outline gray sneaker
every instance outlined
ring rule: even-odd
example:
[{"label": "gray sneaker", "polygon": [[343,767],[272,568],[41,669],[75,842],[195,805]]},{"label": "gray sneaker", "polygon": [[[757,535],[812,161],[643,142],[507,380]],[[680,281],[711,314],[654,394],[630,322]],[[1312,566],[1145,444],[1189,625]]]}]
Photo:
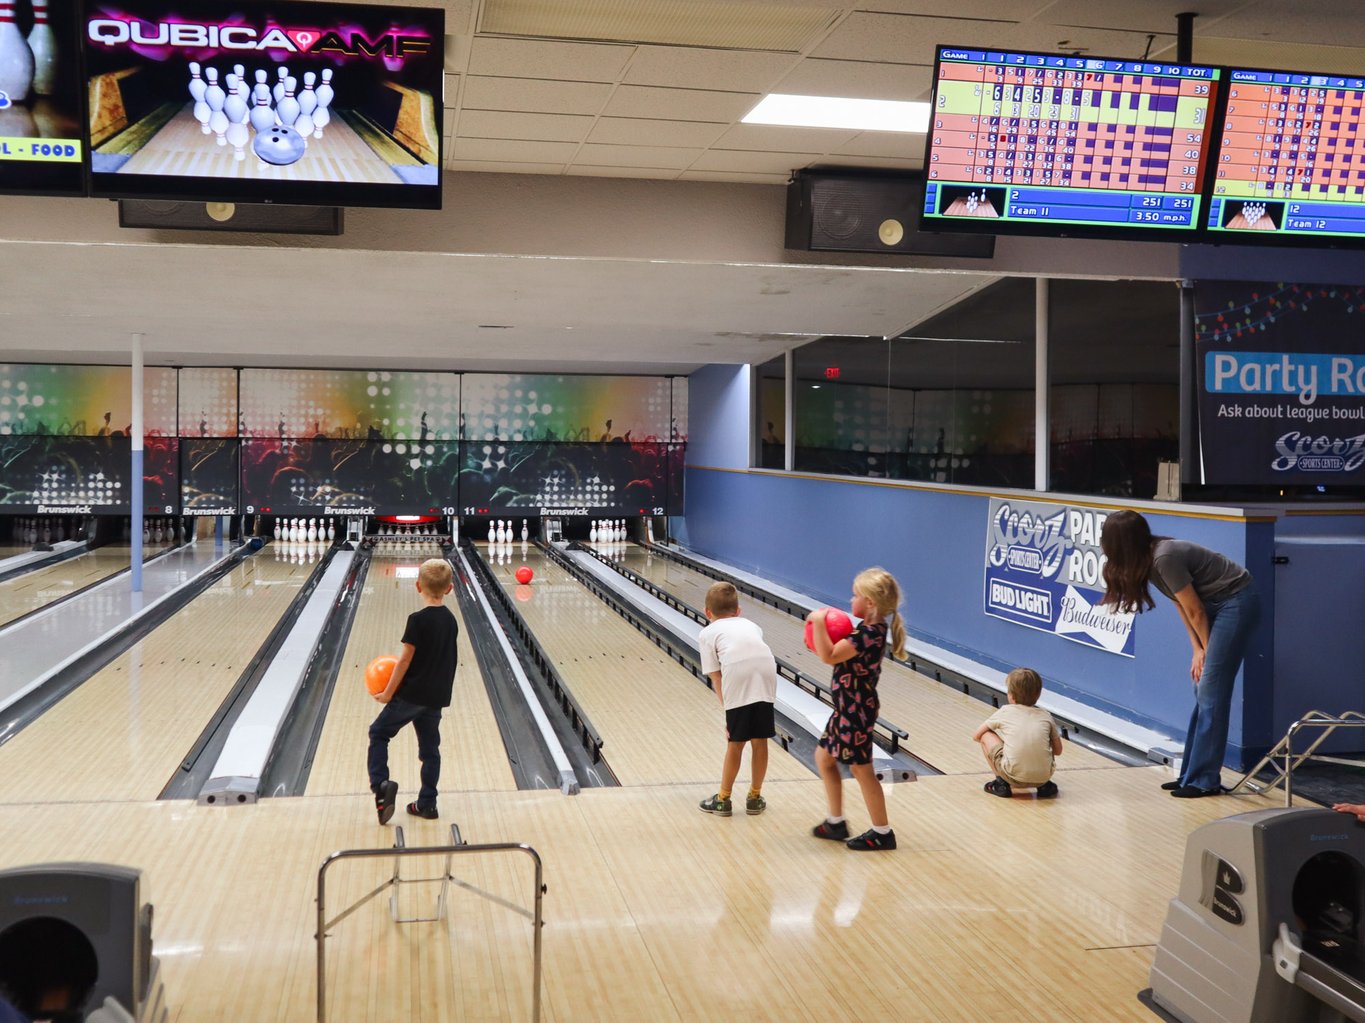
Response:
[{"label": "gray sneaker", "polygon": [[745,803],[746,814],[751,815],[758,815],[763,813],[766,808],[766,800],[760,795],[756,795],[751,797],[747,797]]},{"label": "gray sneaker", "polygon": [[732,815],[732,800],[728,798],[722,798],[717,794],[700,802],[699,806],[702,811],[723,817],[728,817]]}]

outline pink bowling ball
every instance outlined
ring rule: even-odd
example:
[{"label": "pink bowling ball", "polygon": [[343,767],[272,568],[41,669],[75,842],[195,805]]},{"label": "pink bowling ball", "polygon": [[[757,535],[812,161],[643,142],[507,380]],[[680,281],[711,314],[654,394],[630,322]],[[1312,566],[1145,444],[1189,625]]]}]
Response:
[{"label": "pink bowling ball", "polygon": [[[847,613],[835,608],[827,608],[825,620],[826,630],[832,644],[836,644],[851,634],[854,628],[852,620]],[[807,620],[804,631],[804,641],[808,649],[815,651],[812,628],[813,623]]]}]

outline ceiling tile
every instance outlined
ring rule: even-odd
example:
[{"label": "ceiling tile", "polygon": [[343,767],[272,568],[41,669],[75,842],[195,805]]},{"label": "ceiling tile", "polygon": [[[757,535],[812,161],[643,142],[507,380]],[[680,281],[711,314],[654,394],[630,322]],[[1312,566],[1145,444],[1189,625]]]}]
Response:
[{"label": "ceiling tile", "polygon": [[448,170],[455,172],[463,171],[539,175],[563,175],[565,167],[563,163],[548,164],[493,161],[463,160],[452,160],[447,163]]},{"label": "ceiling tile", "polygon": [[573,143],[491,139],[473,139],[458,137],[454,140],[452,161],[501,161],[531,163],[564,163],[571,159],[578,147]]},{"label": "ceiling tile", "polygon": [[792,170],[804,168],[822,154],[798,153],[753,152],[709,150],[700,157],[692,167],[698,170],[738,171],[750,173],[787,175]]},{"label": "ceiling tile", "polygon": [[[1240,9],[1257,6],[1244,0],[1202,0],[1197,5],[1184,0],[1144,0],[1140,4],[1128,0],[1056,0],[1046,11],[1046,21],[1055,25],[1105,26],[1109,29],[1169,33],[1174,36],[1177,30],[1176,14],[1195,9],[1199,12],[1194,25],[1197,35],[1211,30],[1215,24],[1222,26],[1227,17]],[[1278,3],[1278,28],[1288,28],[1287,22],[1298,20],[1303,3],[1296,2],[1293,19],[1284,18],[1284,3]],[[1339,8],[1340,4],[1332,0],[1331,6]]]},{"label": "ceiling tile", "polygon": [[602,113],[607,116],[648,118],[678,120],[730,122],[736,121],[755,106],[761,96],[753,94],[717,92],[701,90],[630,86],[623,86],[617,88]]},{"label": "ceiling tile", "polygon": [[804,128],[750,124],[737,124],[727,130],[714,145],[715,148],[760,151],[811,152],[827,152],[849,142],[859,134],[858,130],[844,129]]},{"label": "ceiling tile", "polygon": [[986,46],[1047,53],[1062,50],[1079,50],[1088,54],[1117,57],[1140,56],[1146,46],[1145,33],[1065,26],[1035,21],[1022,24],[1009,21],[974,20],[939,17],[917,17],[855,12],[812,52],[811,57],[872,61],[894,64],[932,65],[939,44]]},{"label": "ceiling tile", "polygon": [[781,93],[906,101],[927,99],[932,85],[932,68],[928,66],[895,64],[891,65],[856,61],[807,58],[794,68],[791,73],[774,85],[771,91]]},{"label": "ceiling tile", "polygon": [[726,125],[717,123],[631,118],[601,117],[597,120],[588,137],[588,142],[623,145],[684,146],[707,148],[726,130]]},{"label": "ceiling tile", "polygon": [[796,59],[793,55],[731,50],[714,50],[678,47],[640,46],[622,82],[633,85],[690,88],[701,82],[717,90],[740,92],[766,92],[792,65]]},{"label": "ceiling tile", "polygon": [[[986,20],[1008,20],[1021,21],[1030,20],[1042,13],[1050,20],[1055,20],[1052,15],[1060,0],[953,0],[951,13],[962,18],[978,18]],[[928,16],[942,15],[944,7],[943,0],[858,0],[856,7],[860,11]],[[1131,6],[1131,0],[1095,0],[1094,6],[1116,2],[1125,2]],[[1185,5],[1184,9],[1190,6],[1187,0],[1170,0]],[[1081,3],[1089,3],[1091,0],[1074,0]],[[1230,0],[1213,0],[1226,3]]]},{"label": "ceiling tile", "polygon": [[606,84],[467,76],[461,104],[466,109],[525,111],[536,113],[576,114],[596,114],[611,94],[612,87]]},{"label": "ceiling tile", "polygon": [[665,168],[633,167],[589,166],[573,164],[566,171],[567,175],[603,177],[638,178],[672,180],[678,177],[679,172],[674,169]]},{"label": "ceiling tile", "polygon": [[834,156],[857,156],[899,159],[913,159],[917,164],[922,161],[926,146],[926,135],[888,132],[864,131],[835,150]]},{"label": "ceiling tile", "polygon": [[594,122],[594,117],[582,115],[541,114],[503,111],[465,110],[459,116],[458,133],[461,138],[511,139],[577,143],[583,141]]},{"label": "ceiling tile", "polygon": [[664,168],[681,170],[691,165],[704,151],[699,148],[649,147],[634,145],[617,145],[585,144],[575,158],[574,163],[601,166],[630,166]]},{"label": "ceiling tile", "polygon": [[530,70],[539,79],[590,82],[616,82],[635,49],[630,46],[579,42],[530,39],[510,39],[482,36],[475,36],[468,71],[472,75],[507,77],[525,77]]},{"label": "ceiling tile", "polygon": [[920,169],[923,165],[922,154],[911,158],[872,157],[836,154],[811,163],[811,169],[858,168],[870,168],[908,171]]}]

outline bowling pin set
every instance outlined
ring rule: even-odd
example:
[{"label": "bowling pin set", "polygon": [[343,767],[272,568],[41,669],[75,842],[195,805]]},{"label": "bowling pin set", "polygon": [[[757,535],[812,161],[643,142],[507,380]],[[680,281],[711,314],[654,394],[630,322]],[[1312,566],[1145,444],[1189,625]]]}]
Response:
[{"label": "bowling pin set", "polygon": [[380,532],[373,533],[368,537],[377,553],[415,553],[415,549],[425,547],[432,548],[431,553],[433,557],[438,552],[436,548],[448,540],[447,534],[442,532],[438,523],[406,524],[379,523]]},{"label": "bowling pin set", "polygon": [[[254,70],[254,85],[248,80],[245,65],[237,64],[219,81],[219,69],[190,61],[189,91],[193,102],[193,113],[204,135],[214,134],[218,146],[233,145],[235,160],[244,160],[252,129],[259,135],[281,126],[292,128],[303,139],[321,139],[331,118],[330,107],[335,94],[332,68],[323,69],[320,76],[312,71],[305,72],[301,92],[297,77],[289,75],[288,66],[277,67],[277,81],[271,86],[268,70]],[[10,0],[0,0],[1,6]]]},{"label": "bowling pin set", "polygon": [[608,544],[624,543],[627,539],[626,519],[593,520],[589,534],[589,541],[593,543]]},{"label": "bowling pin set", "polygon": [[334,540],[336,534],[334,517],[329,516],[322,518],[276,518],[274,525],[274,539],[281,543],[314,543],[328,544]]},{"label": "bowling pin set", "polygon": [[10,522],[10,538],[13,545],[25,545],[32,546],[42,542],[48,544],[70,540],[85,539],[85,531],[80,519],[65,517],[43,516],[37,517],[12,518]]},{"label": "bowling pin set", "polygon": [[8,109],[33,97],[51,95],[56,85],[58,64],[57,39],[48,21],[48,0],[33,0],[33,25],[26,38],[17,25],[16,0],[0,0],[0,90],[9,102],[0,101],[0,110]]}]

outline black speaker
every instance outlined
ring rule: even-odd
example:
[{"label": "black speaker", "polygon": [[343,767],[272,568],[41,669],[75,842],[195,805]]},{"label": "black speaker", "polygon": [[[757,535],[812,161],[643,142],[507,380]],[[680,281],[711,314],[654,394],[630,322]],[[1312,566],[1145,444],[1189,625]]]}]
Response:
[{"label": "black speaker", "polygon": [[785,248],[800,250],[906,254],[980,258],[993,257],[995,238],[990,235],[939,234],[919,231],[925,191],[923,174],[876,174],[847,171],[798,171],[788,186]]},{"label": "black speaker", "polygon": [[330,207],[150,200],[119,200],[119,226],[126,228],[176,229],[234,232],[339,235],[343,233],[343,208]]}]

